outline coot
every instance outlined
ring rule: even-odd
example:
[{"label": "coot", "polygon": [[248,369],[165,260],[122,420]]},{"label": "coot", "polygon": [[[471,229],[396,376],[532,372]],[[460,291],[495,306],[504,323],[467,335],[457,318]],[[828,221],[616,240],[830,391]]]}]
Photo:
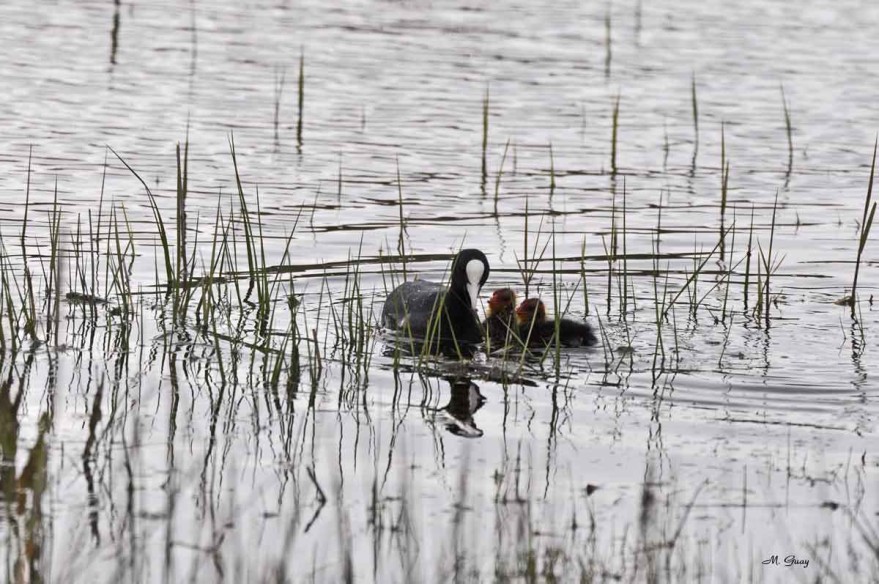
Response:
[{"label": "coot", "polygon": [[450,378],[451,394],[449,403],[438,411],[438,420],[444,423],[446,430],[455,435],[466,438],[477,438],[483,436],[483,431],[475,425],[474,415],[485,403],[485,398],[481,393],[479,387],[468,378]]},{"label": "coot", "polygon": [[477,249],[464,249],[457,254],[452,263],[450,286],[446,288],[443,284],[421,280],[406,282],[397,287],[388,295],[383,308],[381,320],[385,327],[403,332],[413,337],[434,340],[444,343],[480,343],[483,339],[483,331],[476,312],[478,294],[488,277],[490,269],[485,254]]},{"label": "coot", "polygon": [[[517,322],[521,338],[527,340],[527,344],[531,346],[546,346],[555,344],[556,321],[547,320],[545,307],[542,301],[536,298],[531,298],[523,301],[516,310]],[[558,321],[558,333],[560,345],[566,347],[590,346],[596,343],[597,339],[592,328],[588,323],[563,318]]]},{"label": "coot", "polygon": [[504,346],[513,339],[517,338],[517,327],[515,317],[516,296],[514,291],[509,288],[501,288],[494,291],[488,302],[488,307],[486,311],[487,316],[483,324],[485,336],[488,341],[490,350]]}]

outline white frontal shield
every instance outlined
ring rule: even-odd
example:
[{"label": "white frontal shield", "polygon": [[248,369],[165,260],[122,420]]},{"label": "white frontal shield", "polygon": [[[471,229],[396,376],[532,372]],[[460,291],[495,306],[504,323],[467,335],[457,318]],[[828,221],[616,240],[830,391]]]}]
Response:
[{"label": "white frontal shield", "polygon": [[478,307],[477,304],[478,295],[481,287],[480,284],[485,268],[482,262],[478,260],[470,260],[465,267],[467,278],[467,289],[473,311],[476,312]]}]

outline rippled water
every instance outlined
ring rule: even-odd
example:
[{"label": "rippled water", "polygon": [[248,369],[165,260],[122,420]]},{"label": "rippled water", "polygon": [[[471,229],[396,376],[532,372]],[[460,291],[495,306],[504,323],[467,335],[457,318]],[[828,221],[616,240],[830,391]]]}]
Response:
[{"label": "rippled water", "polygon": [[[0,4],[0,79],[0,232],[10,295],[2,300],[6,333],[0,394],[4,560],[6,580],[334,581],[561,580],[866,581],[879,578],[876,427],[877,246],[868,241],[861,266],[857,320],[838,301],[850,291],[879,112],[874,85],[877,7],[850,2],[641,3],[519,2],[273,2],[10,2]],[[531,284],[555,313],[554,288],[573,317],[586,317],[603,331],[601,346],[544,357],[480,355],[468,363],[400,356],[391,337],[374,329],[354,347],[339,320],[357,305],[373,324],[391,280],[406,275],[440,279],[460,246],[481,248],[492,264],[486,291],[508,285],[525,294],[520,259],[540,256]],[[272,298],[276,316],[266,332],[247,294],[248,278],[218,288],[223,330],[205,332],[196,314],[200,289],[181,323],[171,324],[157,227],[145,189],[108,146],[145,179],[174,239],[176,144],[189,142],[187,236],[197,276],[209,267],[217,214],[235,217],[237,271],[248,269],[230,140],[254,223],[258,219],[268,267],[285,264]],[[71,253],[101,217],[99,293],[111,301],[95,310],[62,300],[59,336],[42,315],[36,337],[11,351],[9,309],[27,299],[25,263],[34,279],[39,311],[48,292],[52,207],[61,207],[62,290],[84,291]],[[117,260],[112,224],[120,226],[135,312],[125,320],[104,268]],[[758,251],[770,252],[775,262],[768,319],[756,313]],[[686,291],[657,331],[656,298],[671,300],[702,262],[695,317]],[[299,373],[287,365],[269,382],[277,354],[294,356],[289,337],[291,293],[298,299]],[[722,161],[729,162],[725,244],[720,258]],[[297,138],[300,55],[305,76],[301,144]],[[488,138],[483,172],[483,107],[488,97]],[[613,111],[619,99],[615,166],[612,158]],[[786,556],[810,560],[809,566],[784,567]],[[793,126],[789,151],[784,100]],[[25,261],[19,241],[26,212]],[[666,360],[656,362],[658,337]]]}]

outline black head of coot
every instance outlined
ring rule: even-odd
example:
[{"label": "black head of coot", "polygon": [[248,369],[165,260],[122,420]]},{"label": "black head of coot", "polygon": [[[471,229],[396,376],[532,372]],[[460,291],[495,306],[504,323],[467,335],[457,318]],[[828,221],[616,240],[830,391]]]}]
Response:
[{"label": "black head of coot", "polygon": [[479,291],[486,282],[490,272],[488,260],[484,253],[478,249],[468,248],[460,251],[453,260],[450,290],[456,295],[465,299],[471,308],[476,311]]}]

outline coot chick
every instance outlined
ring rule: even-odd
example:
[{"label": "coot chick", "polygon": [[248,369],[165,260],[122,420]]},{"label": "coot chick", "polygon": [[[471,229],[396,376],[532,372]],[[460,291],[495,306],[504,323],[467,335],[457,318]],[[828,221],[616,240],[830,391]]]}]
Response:
[{"label": "coot chick", "polygon": [[383,307],[381,320],[385,327],[403,332],[413,337],[448,343],[480,343],[483,339],[483,330],[476,313],[478,294],[488,277],[490,269],[487,259],[483,252],[475,249],[464,249],[457,254],[452,263],[450,286],[446,288],[443,284],[421,280],[406,282],[394,289],[388,296]]},{"label": "coot chick", "polygon": [[483,323],[486,338],[489,344],[489,350],[505,346],[509,340],[516,338],[517,328],[515,317],[516,296],[514,291],[509,288],[501,288],[494,291],[488,302],[486,313],[487,317]]},{"label": "coot chick", "polygon": [[[516,310],[517,322],[521,338],[527,340],[527,344],[531,346],[547,346],[555,344],[556,321],[547,320],[545,307],[541,299],[531,298],[523,301]],[[595,344],[597,340],[592,328],[588,323],[563,318],[558,321],[558,333],[560,346],[571,347],[589,346]]]}]

